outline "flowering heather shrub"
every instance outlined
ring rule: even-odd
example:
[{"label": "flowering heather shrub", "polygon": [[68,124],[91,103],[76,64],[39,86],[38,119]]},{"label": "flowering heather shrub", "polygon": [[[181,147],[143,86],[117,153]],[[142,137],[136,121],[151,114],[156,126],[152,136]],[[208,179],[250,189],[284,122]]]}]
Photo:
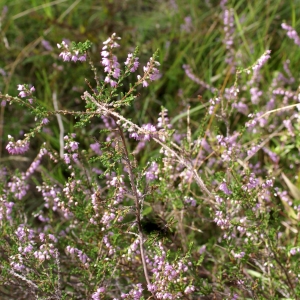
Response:
[{"label": "flowering heather shrub", "polygon": [[[272,58],[272,51],[266,50],[251,67],[237,68],[233,39],[229,39],[234,31],[233,11],[224,9],[224,41],[227,51],[226,61],[235,77],[234,83],[221,90],[196,77],[189,65],[183,66],[189,78],[213,94],[196,134],[191,131],[192,116],[188,113],[185,125],[176,127],[166,108],[162,108],[154,123],[136,124],[126,116],[134,101],[142,101],[138,96],[137,88],[146,88],[161,77],[156,52],[141,69],[137,49],[128,55],[125,63],[118,60],[117,52],[120,38],[113,34],[105,41],[97,64],[104,68],[102,73],[89,56],[90,42],[69,44],[65,41],[58,45],[61,59],[69,64],[88,63],[94,74],[95,83],[87,82],[89,89],[82,93],[81,99],[85,104],[85,111],[48,110],[34,97],[35,87],[19,83],[17,97],[0,94],[2,100],[25,107],[34,115],[36,126],[24,135],[24,139],[15,141],[10,135],[6,149],[10,155],[27,155],[33,138],[57,115],[69,115],[76,118],[76,128],[60,139],[60,155],[45,143],[26,171],[1,169],[0,221],[1,225],[1,298],[6,299],[125,299],[295,299],[300,297],[299,278],[300,270],[299,263],[300,247],[298,238],[300,215],[300,191],[286,166],[293,170],[299,167],[299,92],[293,84],[295,80],[286,62],[284,66],[286,75],[276,71],[269,87],[261,87],[263,68]],[[283,28],[297,45],[296,34],[290,26],[283,24]],[[30,214],[25,200],[35,196],[36,202]],[[55,172],[61,172],[65,178],[62,182],[55,178]],[[151,147],[158,150],[147,154]],[[90,137],[86,132],[95,132]]]}]

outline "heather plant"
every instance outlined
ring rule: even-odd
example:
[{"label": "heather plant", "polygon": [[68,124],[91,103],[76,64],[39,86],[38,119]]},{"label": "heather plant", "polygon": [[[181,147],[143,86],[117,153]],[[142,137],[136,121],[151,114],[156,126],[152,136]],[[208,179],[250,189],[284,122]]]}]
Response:
[{"label": "heather plant", "polygon": [[[113,33],[103,44],[100,54],[94,60],[92,43],[88,41],[76,43],[65,40],[56,45],[60,54],[55,56],[64,63],[64,68],[84,67],[91,70],[81,90],[81,101],[77,106],[69,105],[67,109],[60,109],[56,92],[52,93],[54,110],[39,98],[36,91],[41,88],[28,83],[17,83],[13,96],[1,92],[2,107],[19,107],[30,113],[32,126],[21,137],[8,131],[8,139],[4,149],[12,156],[19,159],[27,155],[31,160],[26,168],[8,166],[1,169],[0,217],[1,227],[1,298],[6,299],[190,299],[296,299],[300,298],[299,281],[299,178],[299,91],[292,64],[287,58],[277,70],[267,69],[274,59],[272,47],[263,49],[250,64],[246,56],[237,47],[242,20],[236,16],[240,9],[229,7],[226,0],[220,2],[220,17],[223,35],[219,42],[225,49],[222,65],[226,70],[217,74],[218,78],[224,77],[219,87],[217,79],[208,81],[198,76],[197,69],[187,62],[179,68],[198,87],[196,107],[187,105],[177,116],[171,117],[172,112],[162,105],[160,112],[148,111],[154,118],[137,118],[137,104],[144,101],[143,92],[164,79],[159,62],[161,51],[146,60],[141,59],[139,48],[132,49],[122,61],[119,57],[123,41]],[[299,38],[295,29],[285,22],[281,24],[282,36],[286,35],[291,47],[298,46]],[[51,123],[59,123],[59,136],[55,144],[47,135]],[[185,34],[194,30],[192,17],[184,17],[180,29]],[[36,142],[44,138],[45,142],[38,147]],[[172,0],[174,14],[178,9]],[[75,126],[64,127],[68,121]],[[186,92],[179,93],[182,101]]]}]

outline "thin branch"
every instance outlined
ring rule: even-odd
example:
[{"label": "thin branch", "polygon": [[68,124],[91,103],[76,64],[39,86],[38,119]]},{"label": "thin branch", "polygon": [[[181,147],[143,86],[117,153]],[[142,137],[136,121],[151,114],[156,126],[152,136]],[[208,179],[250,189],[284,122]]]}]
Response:
[{"label": "thin branch", "polygon": [[[140,199],[135,182],[135,177],[129,156],[128,150],[127,150],[125,137],[122,128],[118,125],[117,120],[115,117],[114,119],[118,127],[120,136],[122,141],[124,153],[125,155],[125,160],[127,164],[131,187],[134,195],[136,208],[136,218],[138,230],[138,233],[140,241],[140,251],[142,262],[144,274],[147,284],[147,286],[151,284],[148,273],[146,261],[145,257],[144,246],[143,247],[144,242],[141,222]],[[155,300],[156,298],[152,292],[152,294]]]},{"label": "thin branch", "polygon": [[[64,124],[63,126],[62,118],[60,114],[56,114],[57,119],[60,131],[59,142],[60,140],[60,158],[64,159]],[[52,95],[54,109],[57,111],[59,110],[58,107],[57,98],[57,94],[55,90]]]},{"label": "thin branch", "polygon": [[274,112],[277,112],[282,110],[286,110],[296,107],[294,106],[299,107],[300,104],[298,103],[296,104],[295,104],[283,107],[276,109],[271,110],[258,117],[256,120],[258,120]]}]

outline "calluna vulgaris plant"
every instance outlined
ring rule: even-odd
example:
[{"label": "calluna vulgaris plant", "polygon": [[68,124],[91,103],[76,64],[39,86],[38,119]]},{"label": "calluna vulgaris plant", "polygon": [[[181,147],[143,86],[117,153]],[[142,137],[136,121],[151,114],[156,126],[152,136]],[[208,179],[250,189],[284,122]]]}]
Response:
[{"label": "calluna vulgaris plant", "polygon": [[[288,159],[292,169],[299,166],[299,137],[300,127],[298,111],[291,112],[300,100],[298,90],[292,88],[294,80],[286,62],[286,75],[277,72],[268,88],[260,86],[262,68],[272,56],[269,49],[250,67],[242,69],[237,67],[231,32],[234,28],[231,10],[224,10],[225,43],[228,54],[226,61],[235,77],[234,85],[220,90],[204,82],[194,74],[190,66],[183,65],[188,77],[213,94],[196,136],[190,129],[191,116],[187,113],[186,131],[174,127],[166,109],[162,108],[156,123],[136,124],[125,116],[135,100],[139,101],[137,90],[140,86],[145,88],[160,77],[156,52],[139,73],[138,49],[129,54],[124,64],[117,60],[116,50],[119,38],[114,34],[104,43],[101,54],[101,62],[105,75],[98,75],[97,70],[89,55],[90,42],[69,44],[65,41],[58,45],[63,61],[71,63],[87,61],[94,73],[94,83],[87,82],[89,89],[81,95],[86,107],[85,111],[47,110],[36,100],[34,86],[19,84],[17,97],[1,94],[1,99],[11,104],[20,104],[35,116],[36,126],[17,141],[10,135],[6,150],[12,155],[25,155],[30,148],[30,142],[55,116],[70,115],[77,119],[75,132],[67,133],[60,142],[61,151],[60,155],[45,143],[26,172],[2,169],[0,213],[1,227],[1,297],[20,299],[263,299],[300,298],[299,271],[300,246],[298,236],[300,216],[299,190],[282,171],[281,160]],[[33,185],[43,201],[32,216],[27,214],[24,202]],[[97,125],[94,136],[84,138],[90,142],[90,149],[81,148],[83,130]],[[64,171],[65,182],[59,182],[51,174],[60,168]],[[148,161],[141,159],[151,147],[159,149]],[[288,36],[298,42],[294,30],[284,23],[282,28],[289,31]],[[286,158],[280,154],[289,146],[291,155]],[[243,120],[243,126],[236,126],[236,118]],[[44,161],[48,163],[47,171],[41,167]]]}]

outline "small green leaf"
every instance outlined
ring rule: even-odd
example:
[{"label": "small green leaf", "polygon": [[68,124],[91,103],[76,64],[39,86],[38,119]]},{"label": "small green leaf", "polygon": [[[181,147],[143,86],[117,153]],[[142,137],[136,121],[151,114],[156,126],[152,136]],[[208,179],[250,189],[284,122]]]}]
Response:
[{"label": "small green leaf", "polygon": [[143,211],[143,216],[145,216],[149,214],[153,211],[151,206],[147,206]]}]

